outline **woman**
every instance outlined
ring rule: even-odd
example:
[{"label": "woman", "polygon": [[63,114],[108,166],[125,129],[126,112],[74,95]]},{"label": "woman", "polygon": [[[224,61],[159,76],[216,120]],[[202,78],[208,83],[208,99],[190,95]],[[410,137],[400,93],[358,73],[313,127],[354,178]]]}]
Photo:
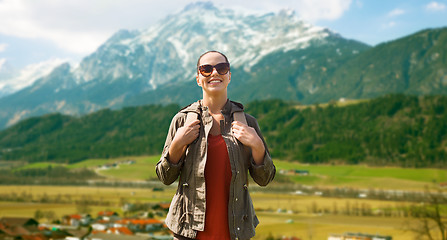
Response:
[{"label": "woman", "polygon": [[[176,239],[249,239],[255,235],[255,228],[259,222],[254,212],[253,205],[248,192],[248,171],[256,183],[265,187],[274,177],[276,170],[268,151],[256,120],[250,115],[243,113],[243,106],[227,99],[227,87],[231,80],[230,66],[227,57],[222,53],[215,51],[210,51],[201,55],[198,60],[196,82],[202,88],[203,99],[188,106],[175,115],[171,123],[162,155],[156,166],[156,171],[159,178],[164,184],[169,185],[180,177],[177,191],[172,200],[166,220],[167,225],[173,232]],[[242,120],[234,121],[234,116],[243,116]],[[243,123],[246,118],[247,125]],[[195,119],[191,120],[192,115]]]}]

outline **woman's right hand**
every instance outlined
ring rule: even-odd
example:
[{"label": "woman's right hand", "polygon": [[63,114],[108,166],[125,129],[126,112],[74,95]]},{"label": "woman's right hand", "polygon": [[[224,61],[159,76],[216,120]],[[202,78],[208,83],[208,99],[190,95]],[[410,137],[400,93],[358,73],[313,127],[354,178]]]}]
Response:
[{"label": "woman's right hand", "polygon": [[172,141],[169,151],[169,161],[174,164],[178,163],[180,159],[186,150],[186,147],[196,139],[199,135],[200,125],[200,121],[199,120],[195,120],[188,125],[178,128],[176,133]]},{"label": "woman's right hand", "polygon": [[191,143],[199,136],[200,122],[199,120],[195,120],[188,125],[178,128],[173,140],[173,143],[177,141],[181,146],[186,146]]}]

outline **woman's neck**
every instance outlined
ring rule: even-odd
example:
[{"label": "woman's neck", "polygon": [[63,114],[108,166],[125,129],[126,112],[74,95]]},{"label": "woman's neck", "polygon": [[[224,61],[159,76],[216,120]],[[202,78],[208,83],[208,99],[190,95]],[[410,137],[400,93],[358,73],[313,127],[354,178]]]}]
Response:
[{"label": "woman's neck", "polygon": [[227,96],[228,95],[224,94],[217,96],[211,96],[204,94],[203,97],[203,105],[208,107],[209,110],[211,114],[215,114],[220,113],[220,112],[223,108],[225,105],[227,101]]}]

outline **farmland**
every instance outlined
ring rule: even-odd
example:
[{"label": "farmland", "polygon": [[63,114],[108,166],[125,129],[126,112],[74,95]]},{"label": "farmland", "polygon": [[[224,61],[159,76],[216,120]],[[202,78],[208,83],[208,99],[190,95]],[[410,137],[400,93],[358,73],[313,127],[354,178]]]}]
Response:
[{"label": "farmland", "polygon": [[[403,231],[404,223],[408,219],[397,217],[375,217],[341,216],[308,213],[308,210],[315,201],[322,207],[326,206],[331,207],[335,203],[342,207],[348,202],[367,203],[374,207],[379,207],[385,205],[393,206],[398,203],[360,199],[348,199],[326,198],[311,196],[297,196],[289,194],[266,193],[255,190],[252,195],[255,206],[258,210],[258,216],[261,222],[257,229],[257,239],[265,239],[270,233],[274,236],[297,236],[303,239],[310,239],[309,235],[313,235],[312,239],[326,239],[329,233],[341,233],[349,231],[375,233],[393,235],[395,240],[409,239],[410,233]],[[1,186],[0,194],[15,192],[19,194],[25,192],[36,197],[44,194],[51,198],[55,198],[59,195],[64,196],[70,195],[74,199],[80,199],[87,196],[93,199],[111,201],[110,206],[91,206],[91,213],[94,217],[98,211],[109,210],[115,211],[122,215],[123,211],[118,203],[124,199],[131,202],[146,202],[153,203],[169,201],[174,192],[174,188],[169,188],[165,191],[152,191],[152,189],[136,188],[88,187],[31,186]],[[75,204],[41,203],[17,202],[0,202],[0,216],[7,216],[28,217],[33,216],[37,209],[41,211],[53,211],[58,219],[64,215],[76,213],[77,209]]]},{"label": "farmland", "polygon": [[[403,230],[412,220],[396,211],[399,207],[411,205],[411,201],[398,201],[362,198],[355,195],[351,197],[323,196],[314,189],[340,189],[344,188],[361,189],[392,190],[422,192],[425,187],[435,187],[438,183],[447,181],[447,171],[438,169],[420,169],[389,167],[371,167],[360,165],[310,165],[274,160],[277,170],[276,180],[266,188],[249,185],[260,222],[255,239],[264,239],[268,237],[295,236],[304,239],[326,239],[329,233],[360,232],[394,236],[394,240],[410,239],[413,233]],[[0,186],[0,196],[16,196],[20,201],[0,201],[0,216],[33,217],[36,210],[53,212],[56,219],[64,215],[76,213],[79,208],[79,200],[88,199],[91,203],[88,209],[94,217],[97,212],[104,210],[111,210],[123,215],[122,202],[155,204],[162,202],[169,202],[175,191],[175,183],[171,186],[163,186],[157,181],[154,168],[159,156],[142,156],[111,159],[91,159],[74,164],[39,163],[26,165],[20,168],[44,168],[60,166],[72,169],[93,169],[106,180],[121,182],[128,181],[151,182],[151,184],[139,187],[97,186],[42,186],[36,185]],[[286,174],[296,169],[309,171],[306,175]],[[350,209],[363,209],[366,205],[369,214],[353,213]],[[380,214],[383,209],[391,209],[389,215]],[[298,193],[297,189],[311,189],[306,193]],[[122,163],[131,160],[132,164]],[[113,166],[106,169],[102,166]],[[41,219],[42,223],[49,219]]]}]

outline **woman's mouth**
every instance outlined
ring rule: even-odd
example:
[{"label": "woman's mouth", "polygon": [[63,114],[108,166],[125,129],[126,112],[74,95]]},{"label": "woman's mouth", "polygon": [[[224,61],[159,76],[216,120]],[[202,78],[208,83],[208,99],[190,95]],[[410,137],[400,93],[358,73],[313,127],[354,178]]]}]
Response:
[{"label": "woman's mouth", "polygon": [[213,79],[211,80],[207,83],[213,84],[217,83],[221,83],[222,81],[223,80]]}]

